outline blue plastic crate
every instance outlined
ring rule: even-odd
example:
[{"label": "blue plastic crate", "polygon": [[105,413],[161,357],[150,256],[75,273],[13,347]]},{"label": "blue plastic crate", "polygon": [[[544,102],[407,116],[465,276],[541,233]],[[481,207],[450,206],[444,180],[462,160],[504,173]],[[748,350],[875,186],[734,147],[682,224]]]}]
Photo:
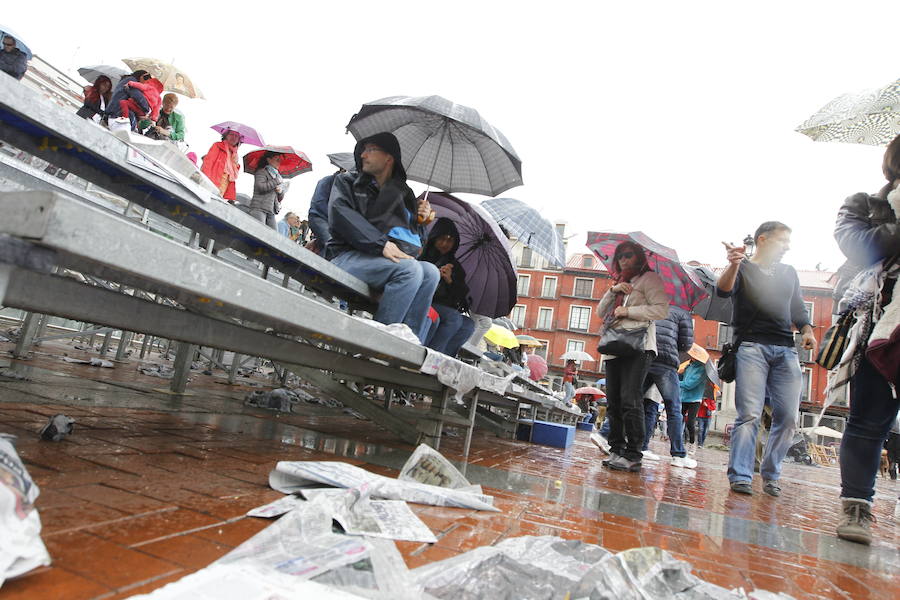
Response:
[{"label": "blue plastic crate", "polygon": [[527,441],[529,436],[530,430],[534,429],[531,439],[532,443],[562,448],[569,448],[574,442],[576,428],[574,426],[557,423],[541,421],[534,421],[533,425],[530,421],[520,422],[517,434],[517,439]]},{"label": "blue plastic crate", "polygon": [[588,422],[582,421],[577,423],[577,429],[580,430],[589,431],[593,431],[594,429],[594,423],[592,422]]}]

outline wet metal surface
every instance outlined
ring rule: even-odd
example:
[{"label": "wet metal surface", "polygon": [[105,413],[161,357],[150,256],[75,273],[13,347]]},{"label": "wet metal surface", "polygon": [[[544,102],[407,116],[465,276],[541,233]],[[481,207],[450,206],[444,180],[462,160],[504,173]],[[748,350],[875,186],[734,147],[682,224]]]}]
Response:
[{"label": "wet metal surface", "polygon": [[[137,374],[134,362],[108,370],[63,363],[51,350],[27,363],[0,364],[0,384],[0,430],[19,435],[19,451],[42,492],[37,504],[44,524],[43,537],[54,558],[54,566],[3,586],[3,598],[117,598],[154,588],[211,562],[268,523],[242,517],[245,511],[280,496],[266,485],[267,474],[277,460],[325,460],[337,458],[392,476],[413,450],[386,431],[334,409],[303,404],[294,415],[243,407],[241,398],[254,387],[222,385],[221,378],[194,374],[193,396],[177,397],[153,391],[169,382]],[[416,506],[414,510],[438,536],[438,544],[397,543],[411,568],[515,535],[549,534],[601,544],[611,550],[647,545],[659,546],[692,563],[698,576],[721,585],[782,591],[798,598],[893,598],[898,582],[900,528],[891,515],[900,485],[879,477],[874,545],[869,548],[839,540],[832,534],[837,520],[838,469],[785,465],[782,497],[776,500],[763,494],[757,481],[753,498],[730,494],[724,474],[727,453],[714,449],[698,450],[696,472],[648,461],[640,475],[611,472],[603,468],[586,432],[579,432],[574,447],[564,450],[505,440],[480,432],[474,439],[466,475],[496,497],[500,514]],[[37,442],[34,431],[56,411],[76,418],[75,433],[60,444]],[[463,438],[450,436],[440,450],[451,459],[460,460]],[[653,441],[654,452],[665,453],[663,442]]]}]

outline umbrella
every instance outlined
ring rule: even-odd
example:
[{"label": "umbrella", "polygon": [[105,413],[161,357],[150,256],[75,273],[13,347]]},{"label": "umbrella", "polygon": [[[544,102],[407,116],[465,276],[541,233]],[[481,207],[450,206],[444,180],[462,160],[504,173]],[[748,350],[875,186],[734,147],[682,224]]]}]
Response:
[{"label": "umbrella", "polygon": [[0,25],[0,42],[4,37],[9,36],[15,39],[17,49],[18,49],[25,54],[27,59],[31,61],[33,54],[28,46],[20,37],[19,35],[4,25]]},{"label": "umbrella", "polygon": [[603,391],[595,387],[589,387],[585,387],[579,388],[574,391],[575,395],[586,394],[605,397],[607,395]]},{"label": "umbrella", "polygon": [[392,132],[398,139],[401,149],[403,166],[408,178],[450,192],[465,192],[492,196],[522,184],[521,161],[505,136],[481,117],[476,110],[434,95],[421,97],[393,96],[367,103],[351,119],[347,127],[357,140],[382,132]]},{"label": "umbrella", "polygon": [[[191,98],[204,98],[198,87],[194,85],[190,77],[183,71],[171,64],[157,59],[144,57],[122,59],[125,64],[134,71],[139,70],[146,70],[163,84],[164,90],[178,93]],[[264,145],[260,143],[255,145]]]},{"label": "umbrella", "polygon": [[261,136],[254,128],[235,121],[227,121],[211,126],[212,129],[222,134],[228,131],[234,131],[240,134],[242,138],[242,142],[261,147],[265,146]]},{"label": "umbrella", "polygon": [[842,439],[843,435],[842,433],[826,426],[819,425],[821,426],[802,428],[800,430],[801,432],[809,436],[816,436],[827,437],[837,439]]},{"label": "umbrella", "polygon": [[694,306],[692,313],[697,315],[704,319],[728,323],[732,317],[732,301],[730,297],[719,297],[716,293],[717,277],[708,267],[697,265],[684,264],[684,268],[694,274],[709,295]]},{"label": "umbrella", "polygon": [[641,231],[624,233],[608,232],[589,232],[587,245],[598,257],[608,270],[612,271],[613,256],[617,246],[624,241],[632,241],[646,250],[648,266],[661,277],[672,304],[689,311],[708,295],[702,284],[691,271],[685,269],[674,250],[657,243]]},{"label": "umbrella", "polygon": [[530,373],[530,378],[534,381],[538,381],[545,377],[548,371],[548,366],[546,360],[541,356],[534,354],[529,354],[527,357],[527,362]]},{"label": "umbrella", "polygon": [[99,76],[105,76],[109,78],[114,89],[120,79],[129,73],[124,69],[110,65],[94,65],[78,68],[78,74],[92,85]]},{"label": "umbrella", "polygon": [[336,167],[345,171],[356,171],[356,166],[354,157],[352,152],[342,152],[338,153],[327,154],[329,161]]},{"label": "umbrella", "polygon": [[540,347],[544,344],[532,336],[528,335],[516,335],[520,346],[527,347]]},{"label": "umbrella", "polygon": [[437,216],[451,219],[460,234],[460,245],[456,252],[456,258],[466,271],[466,280],[470,293],[470,308],[472,312],[494,318],[508,315],[517,300],[517,288],[516,271],[509,252],[509,242],[491,216],[477,205],[466,202],[446,193],[432,193],[427,197]]},{"label": "umbrella", "polygon": [[493,324],[484,337],[493,344],[505,348],[514,348],[519,346],[519,343],[514,333],[508,329],[504,327]]},{"label": "umbrella", "polygon": [[244,155],[243,163],[245,172],[251,174],[255,173],[259,166],[259,162],[266,152],[275,152],[283,155],[283,157],[278,169],[282,177],[289,178],[312,170],[312,165],[308,158],[304,153],[295,151],[289,146],[266,146],[262,149],[253,151]]},{"label": "umbrella", "polygon": [[512,320],[505,316],[501,316],[493,319],[493,323],[509,329],[513,330],[517,329],[516,325],[512,321]]},{"label": "umbrella", "polygon": [[887,144],[900,133],[900,80],[895,80],[882,87],[855,93],[846,93],[832,100],[795,129],[816,141],[853,143],[879,146]]},{"label": "umbrella", "polygon": [[573,351],[568,351],[561,355],[562,360],[589,361],[595,361],[595,359],[589,354],[583,351],[577,350],[571,350]]},{"label": "umbrella", "polygon": [[536,210],[520,200],[509,198],[495,198],[482,201],[481,206],[491,214],[499,224],[526,246],[545,258],[553,265],[560,267],[565,267],[565,251],[563,242],[557,232],[556,227]]},{"label": "umbrella", "polygon": [[708,380],[714,385],[719,388],[723,387],[722,386],[722,382],[720,378],[716,367],[712,360],[705,363],[705,372]]},{"label": "umbrella", "polygon": [[705,364],[709,361],[709,355],[707,351],[701,346],[695,343],[693,343],[691,347],[686,353],[693,359]]}]

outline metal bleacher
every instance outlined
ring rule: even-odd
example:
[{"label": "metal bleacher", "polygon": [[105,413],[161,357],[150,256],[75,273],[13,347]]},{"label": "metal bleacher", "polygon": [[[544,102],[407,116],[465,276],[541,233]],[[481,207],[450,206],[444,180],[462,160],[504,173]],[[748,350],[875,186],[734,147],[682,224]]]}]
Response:
[{"label": "metal bleacher", "polygon": [[[184,392],[185,362],[197,345],[267,358],[305,379],[409,442],[439,445],[444,424],[464,427],[466,455],[475,424],[504,435],[514,434],[521,416],[574,423],[580,411],[560,402],[526,379],[512,378],[504,389],[477,386],[464,396],[462,406],[452,400],[452,390],[431,375],[419,372],[428,357],[423,346],[401,339],[337,308],[335,300],[343,300],[353,309],[371,310],[377,299],[362,282],[223,201],[204,194],[201,188],[125,160],[134,147],[107,131],[46,100],[10,77],[0,77],[0,141],[67,171],[99,189],[87,190],[50,175],[8,155],[0,155],[0,178],[16,182],[16,191],[0,194],[0,305],[179,341],[174,392]],[[392,407],[387,393],[382,404],[361,393],[364,384],[408,390],[433,398],[429,409]],[[213,240],[205,249],[197,246],[198,239]],[[90,281],[106,281],[112,285],[90,285]]]}]

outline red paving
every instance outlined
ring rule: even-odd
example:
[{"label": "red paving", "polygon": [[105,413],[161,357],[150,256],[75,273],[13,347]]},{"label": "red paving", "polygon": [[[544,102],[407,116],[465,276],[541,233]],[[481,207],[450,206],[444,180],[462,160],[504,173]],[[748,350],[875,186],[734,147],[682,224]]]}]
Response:
[{"label": "red paving", "polygon": [[[205,566],[268,525],[269,521],[242,516],[247,510],[282,496],[267,486],[267,475],[277,460],[335,460],[335,452],[360,458],[336,457],[386,475],[396,475],[396,470],[366,462],[376,446],[410,449],[387,432],[334,410],[311,417],[244,411],[238,401],[231,400],[231,414],[245,416],[237,427],[218,414],[203,414],[200,422],[176,411],[61,401],[54,386],[0,381],[0,431],[18,434],[17,449],[41,491],[37,504],[53,565],[3,585],[0,599],[61,599],[124,598],[151,590]],[[783,592],[799,598],[896,599],[898,574],[820,558],[815,540],[831,539],[836,518],[836,468],[785,467],[784,496],[777,501],[760,493],[751,498],[729,495],[724,475],[725,452],[708,449],[697,453],[701,463],[695,475],[666,465],[646,468],[640,476],[603,470],[585,432],[579,432],[575,446],[566,451],[501,439],[485,434],[475,436],[469,462],[518,483],[519,491],[485,487],[495,497],[500,513],[410,505],[439,538],[437,544],[396,543],[411,568],[518,535],[554,535],[599,544],[614,552],[637,546],[658,546],[691,563],[697,576],[720,585]],[[729,515],[757,524],[771,524],[810,534],[799,551],[775,550],[763,539],[751,544],[707,529],[702,520],[712,515]],[[29,363],[73,375],[67,394],[85,397],[84,389],[98,388],[90,393],[109,399],[111,391],[82,378],[123,381],[143,387],[164,387],[167,381],[134,375],[133,367],[98,370],[39,357]],[[76,432],[60,443],[40,442],[35,434],[48,416],[62,411],[76,419]],[[897,552],[897,531],[888,502],[877,502],[875,531],[882,551]],[[646,514],[623,515],[585,501],[599,490],[615,492],[599,498],[646,499]],[[654,514],[671,504],[701,519],[700,527],[683,528],[662,524]],[[200,400],[214,393],[218,407],[228,395],[239,399],[247,389],[235,392],[199,375],[192,389]],[[354,440],[349,444],[320,436],[272,435],[272,422],[287,423]],[[450,437],[441,451],[457,460],[462,440]],[[879,493],[896,498],[900,486],[879,478]],[[145,407],[168,400],[162,395],[141,393]],[[203,402],[194,402],[189,411],[200,414]]]}]

